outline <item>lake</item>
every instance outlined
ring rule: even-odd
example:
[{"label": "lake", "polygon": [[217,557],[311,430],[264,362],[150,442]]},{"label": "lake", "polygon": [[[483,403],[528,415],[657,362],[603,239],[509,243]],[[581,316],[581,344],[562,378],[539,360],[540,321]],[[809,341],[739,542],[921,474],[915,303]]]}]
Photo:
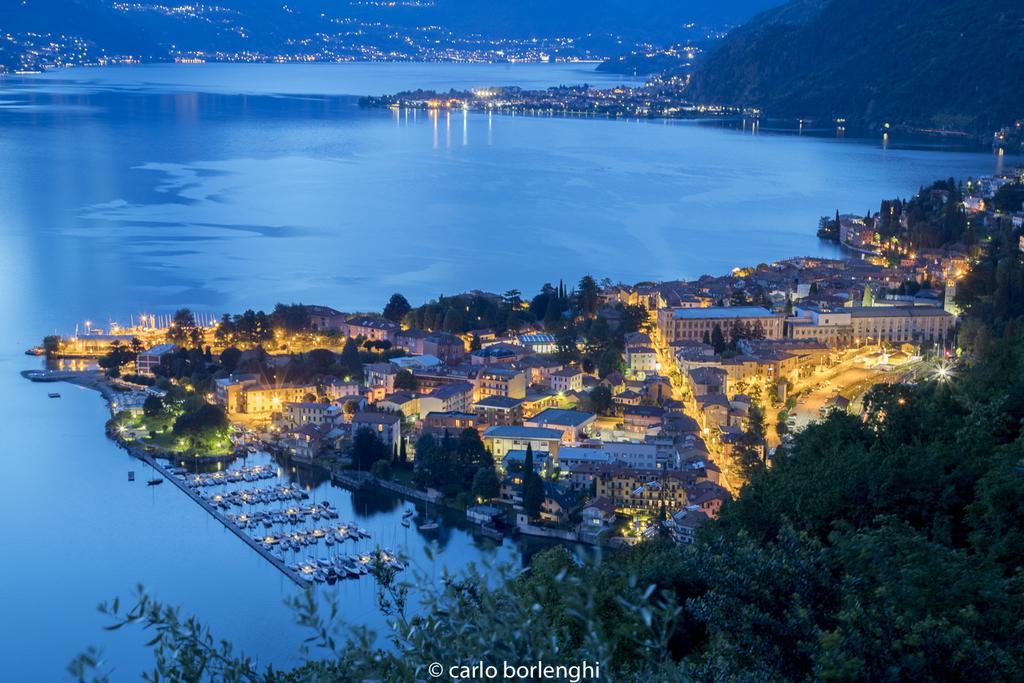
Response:
[{"label": "lake", "polygon": [[[615,121],[359,110],[353,97],[417,87],[456,88],[511,84],[534,87],[573,82],[616,83],[619,77],[594,74],[588,65],[473,65],[355,64],[351,65],[174,65],[74,70],[0,81],[0,406],[6,425],[0,514],[8,521],[0,595],[5,636],[0,642],[0,680],[59,680],[68,660],[90,643],[104,648],[115,680],[134,680],[147,660],[140,632],[105,634],[95,604],[143,584],[158,598],[184,607],[263,662],[291,663],[302,636],[281,601],[296,591],[290,582],[171,485],[146,488],[147,471],[103,437],[106,408],[94,392],[61,385],[62,400],[47,399],[51,386],[29,384],[16,373],[39,363],[21,353],[47,333],[72,331],[76,322],[121,319],[144,312],[168,313],[183,305],[214,314],[294,300],[350,310],[380,308],[394,290],[414,302],[473,288],[535,292],[546,282],[573,281],[586,274],[626,281],[691,277],[790,256],[837,254],[813,236],[819,215],[876,210],[882,197],[907,196],[934,178],[988,174],[1010,159],[891,141],[802,137],[681,122]],[[282,479],[298,481],[375,535],[375,541],[408,552],[430,577],[472,561],[520,562],[534,547],[482,540],[448,520],[436,564],[422,553],[428,539],[399,525],[402,503],[394,498],[365,500],[285,465]],[[371,580],[335,585],[349,620],[380,627]]]}]

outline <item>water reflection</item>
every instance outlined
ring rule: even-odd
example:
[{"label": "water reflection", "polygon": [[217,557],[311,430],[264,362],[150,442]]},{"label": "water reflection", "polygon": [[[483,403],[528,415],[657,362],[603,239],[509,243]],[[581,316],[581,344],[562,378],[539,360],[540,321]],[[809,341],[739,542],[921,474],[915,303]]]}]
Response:
[{"label": "water reflection", "polygon": [[379,490],[357,490],[351,492],[351,502],[353,510],[362,518],[369,518],[379,515],[393,513],[404,507],[400,498],[386,494]]}]

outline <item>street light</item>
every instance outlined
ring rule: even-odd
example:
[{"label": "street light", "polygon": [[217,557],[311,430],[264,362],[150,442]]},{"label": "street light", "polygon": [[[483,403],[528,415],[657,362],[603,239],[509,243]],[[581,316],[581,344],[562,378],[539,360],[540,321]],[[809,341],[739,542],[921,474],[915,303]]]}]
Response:
[{"label": "street light", "polygon": [[951,379],[953,375],[953,371],[951,365],[943,361],[938,364],[933,375],[933,378],[940,382],[945,383]]}]

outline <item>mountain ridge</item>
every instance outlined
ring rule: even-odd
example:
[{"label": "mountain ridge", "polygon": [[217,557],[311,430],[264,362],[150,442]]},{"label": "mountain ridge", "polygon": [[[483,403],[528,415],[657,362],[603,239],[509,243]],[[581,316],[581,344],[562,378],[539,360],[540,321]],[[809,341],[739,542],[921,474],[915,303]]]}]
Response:
[{"label": "mountain ridge", "polygon": [[761,14],[728,35],[697,69],[687,93],[696,102],[760,107],[767,116],[781,118],[845,119],[855,126],[891,125],[990,132],[1024,117],[1024,57],[1019,37],[1024,29],[1024,6],[1007,0],[947,0],[939,4],[922,0],[800,0]]}]

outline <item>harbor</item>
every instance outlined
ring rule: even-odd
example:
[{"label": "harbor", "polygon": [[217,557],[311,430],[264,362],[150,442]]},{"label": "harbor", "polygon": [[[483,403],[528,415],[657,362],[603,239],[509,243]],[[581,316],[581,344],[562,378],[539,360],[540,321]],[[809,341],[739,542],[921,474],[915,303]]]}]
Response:
[{"label": "harbor", "polygon": [[[268,487],[228,488],[233,485],[276,479],[282,476],[279,468],[257,465],[204,474],[191,473],[185,468],[167,466],[149,454],[137,449],[130,449],[131,454],[153,468],[160,477],[148,480],[150,485],[166,480],[173,483],[222,525],[298,586],[304,587],[314,583],[334,583],[340,580],[354,579],[370,573],[378,566],[400,571],[407,566],[395,551],[375,546],[367,550],[362,542],[372,539],[370,532],[352,523],[338,521],[340,514],[327,501],[306,505],[300,504],[310,496],[298,487],[281,484]],[[342,545],[350,543],[351,551],[343,552]]]}]

